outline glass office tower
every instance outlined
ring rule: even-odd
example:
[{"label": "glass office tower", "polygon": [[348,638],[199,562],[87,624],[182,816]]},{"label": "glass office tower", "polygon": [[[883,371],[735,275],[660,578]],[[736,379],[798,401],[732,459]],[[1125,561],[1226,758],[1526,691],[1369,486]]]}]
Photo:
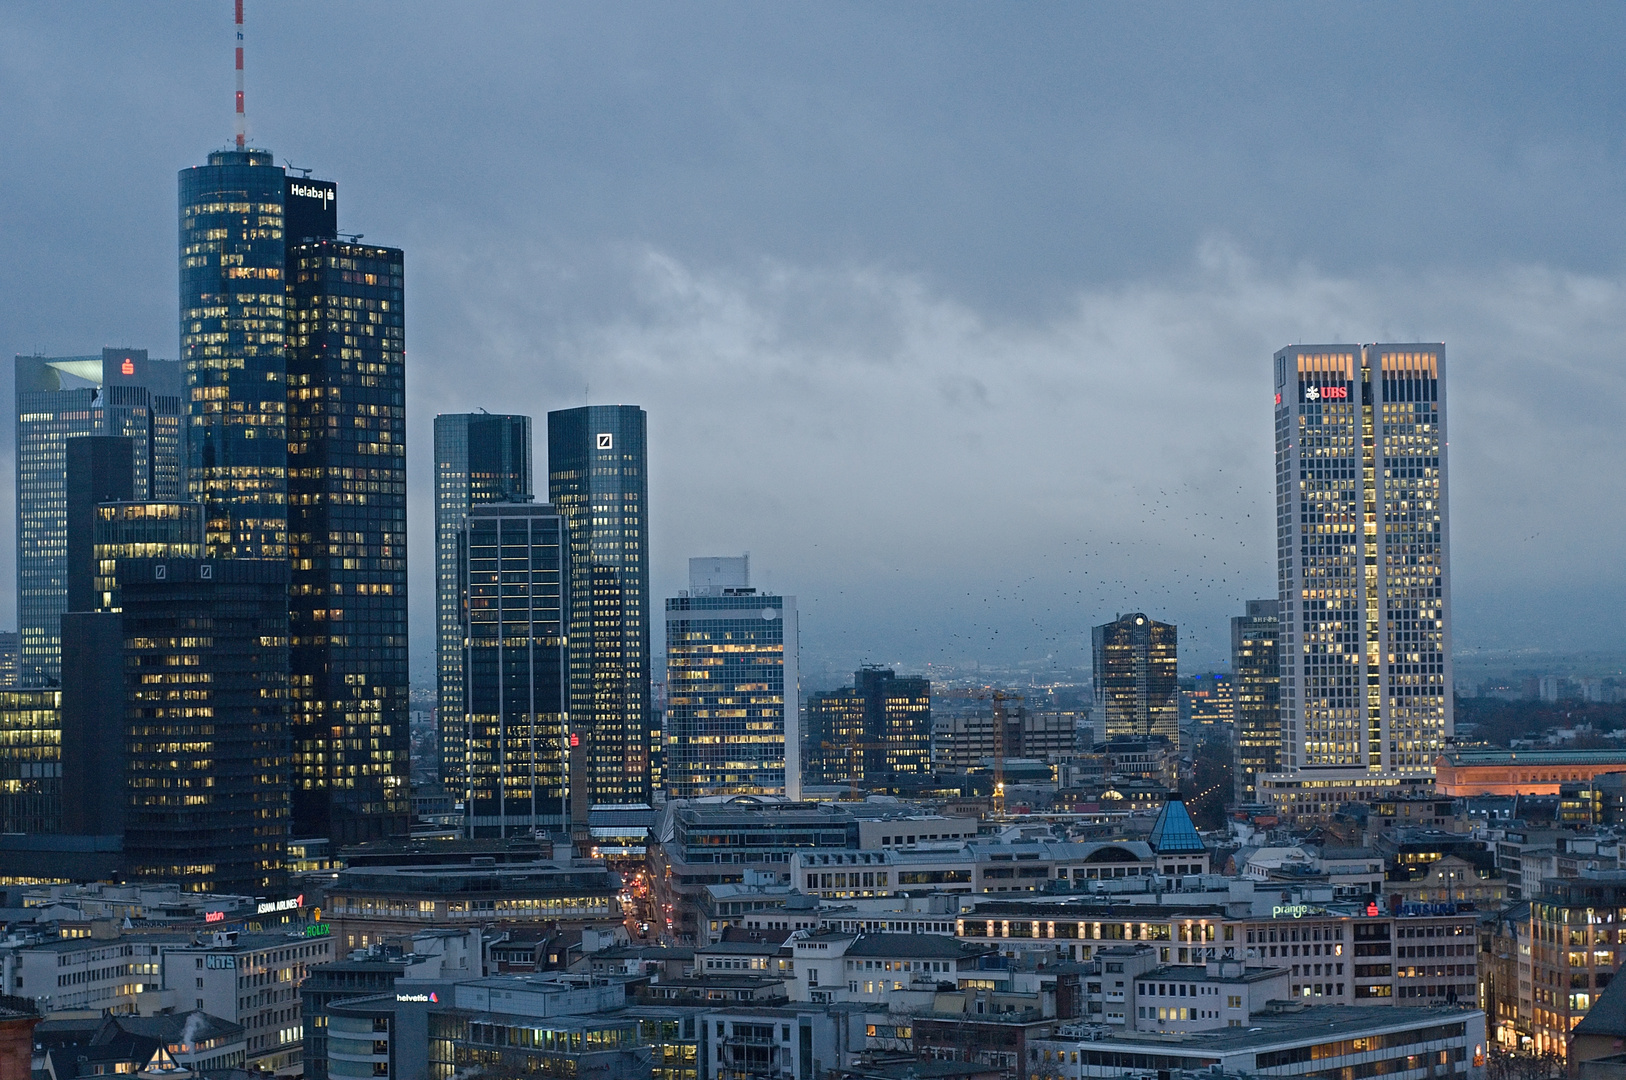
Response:
[{"label": "glass office tower", "polygon": [[68,608],[67,440],[79,436],[121,436],[131,439],[133,458],[132,494],[137,498],[178,498],[184,474],[181,379],[179,362],[149,359],[146,350],[107,348],[98,356],[59,357],[17,356],[15,362],[16,425],[17,567],[20,684],[56,685],[60,678],[60,617]]},{"label": "glass office tower", "polygon": [[56,689],[10,689],[0,690],[0,832],[39,834],[59,832],[61,827],[61,691]]},{"label": "glass office tower", "polygon": [[690,559],[690,588],[666,603],[667,690],[665,774],[668,797],[683,798],[730,794],[783,795],[797,801],[801,796],[801,739],[797,689],[797,621],[795,597],[759,593],[749,585],[749,561],[743,557]]},{"label": "glass office tower", "polygon": [[[410,822],[403,255],[400,249],[346,242],[327,235],[290,243],[286,251],[287,479],[287,538],[290,567],[290,687],[295,773],[294,828],[299,836],[322,836],[347,845],[406,833]],[[290,179],[290,225],[308,234],[331,223],[294,210],[305,202],[332,207],[333,185]]]},{"label": "glass office tower", "polygon": [[467,832],[472,837],[501,837],[557,830],[565,824],[566,722],[568,691],[566,594],[568,557],[565,519],[550,505],[523,502],[476,504],[467,514],[461,542],[465,650],[463,759],[453,764],[453,774],[464,777]]},{"label": "glass office tower", "polygon": [[1282,731],[1279,704],[1279,603],[1275,600],[1247,601],[1247,614],[1231,619],[1231,659],[1237,738],[1234,802],[1245,804],[1257,802],[1256,776],[1278,770]]},{"label": "glass office tower", "polygon": [[122,605],[122,654],[104,662],[125,672],[128,795],[124,855],[131,876],[180,883],[184,889],[277,897],[286,886],[285,861],[290,813],[290,750],[287,717],[288,568],[285,560],[205,560],[176,558],[121,560],[116,569]]},{"label": "glass office tower", "polygon": [[1298,345],[1274,355],[1281,648],[1282,779],[1270,782],[1304,807],[1338,802],[1351,792],[1426,786],[1433,778],[1435,758],[1453,731],[1445,414],[1444,347],[1440,342],[1366,345]]},{"label": "glass office tower", "polygon": [[284,209],[285,173],[265,150],[232,150],[210,153],[208,164],[179,171],[180,337],[188,418],[188,496],[206,507],[206,542],[212,558],[287,559],[287,395],[284,344],[285,274]]},{"label": "glass office tower", "polygon": [[95,576],[93,580],[93,611],[116,612],[122,610],[116,573],[120,559],[158,558],[201,558],[203,553],[203,509],[197,502],[105,502],[95,508],[94,535]]},{"label": "glass office tower", "polygon": [[853,686],[809,696],[806,724],[806,783],[834,783],[875,784],[924,776],[929,772],[931,735],[930,681],[921,677],[899,677],[890,668],[867,666],[854,673]]},{"label": "glass office tower", "polygon": [[1095,697],[1106,739],[1145,739],[1161,735],[1177,746],[1179,742],[1177,652],[1177,627],[1152,620],[1143,613],[1131,613],[1092,629],[1092,674]]},{"label": "glass office tower", "polygon": [[570,732],[582,742],[581,777],[572,776],[572,824],[584,825],[588,805],[646,803],[651,797],[657,728],[651,721],[649,594],[647,552],[646,414],[638,406],[593,406],[548,413],[549,500],[567,520],[570,548]]},{"label": "glass office tower", "polygon": [[526,501],[532,496],[532,420],[527,415],[437,414],[434,429],[435,478],[437,697],[440,775],[447,794],[460,799],[467,794],[468,778],[461,770],[465,752],[463,665],[465,661],[459,545],[466,518],[472,507],[485,502]]}]

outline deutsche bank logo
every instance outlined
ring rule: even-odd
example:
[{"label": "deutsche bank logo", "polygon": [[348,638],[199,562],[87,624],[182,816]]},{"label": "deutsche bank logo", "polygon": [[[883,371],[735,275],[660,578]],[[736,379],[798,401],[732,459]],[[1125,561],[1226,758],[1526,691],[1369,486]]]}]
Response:
[{"label": "deutsche bank logo", "polygon": [[167,580],[167,565],[163,564],[154,565],[154,579],[160,581]]},{"label": "deutsche bank logo", "polygon": [[200,580],[212,580],[213,572],[213,568],[212,563],[203,563],[199,565],[199,574]]},{"label": "deutsche bank logo", "polygon": [[596,435],[597,443],[597,450],[613,450],[613,440],[612,433],[600,433]]}]

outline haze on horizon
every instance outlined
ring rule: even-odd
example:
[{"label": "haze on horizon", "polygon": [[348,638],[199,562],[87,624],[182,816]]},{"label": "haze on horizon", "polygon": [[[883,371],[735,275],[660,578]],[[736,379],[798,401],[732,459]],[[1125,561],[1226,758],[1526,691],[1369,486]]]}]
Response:
[{"label": "haze on horizon", "polygon": [[[1623,650],[1626,406],[1626,252],[1623,52],[1626,15],[1617,5],[829,5],[552,6],[248,3],[247,97],[251,142],[339,184],[340,227],[406,250],[413,672],[427,672],[432,644],[431,423],[436,411],[527,411],[542,439],[547,411],[591,401],[641,403],[650,416],[652,608],[659,651],[661,600],[683,587],[688,556],[750,552],[758,585],[800,596],[805,671],[845,672],[865,661],[1087,664],[1089,626],[1134,609],[1180,625],[1183,669],[1222,664],[1242,601],[1275,595],[1269,355],[1286,342],[1445,341],[1448,349],[1454,635],[1458,652]],[[139,23],[83,2],[0,10],[0,350],[71,355],[124,344],[176,356],[176,174],[231,138],[230,3],[143,8]],[[11,409],[0,437],[5,580],[14,572]],[[0,624],[16,624],[11,587],[0,589]]]}]

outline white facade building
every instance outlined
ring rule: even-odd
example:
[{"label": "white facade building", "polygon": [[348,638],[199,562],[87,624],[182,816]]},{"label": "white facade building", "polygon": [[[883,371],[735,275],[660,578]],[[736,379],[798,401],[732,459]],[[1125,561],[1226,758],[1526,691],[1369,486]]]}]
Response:
[{"label": "white facade building", "polygon": [[1445,370],[1445,347],[1439,343],[1350,345],[1298,345],[1279,350],[1274,359],[1277,532],[1280,612],[1282,769],[1265,783],[1269,798],[1295,801],[1302,810],[1431,782],[1435,758],[1453,732]]}]

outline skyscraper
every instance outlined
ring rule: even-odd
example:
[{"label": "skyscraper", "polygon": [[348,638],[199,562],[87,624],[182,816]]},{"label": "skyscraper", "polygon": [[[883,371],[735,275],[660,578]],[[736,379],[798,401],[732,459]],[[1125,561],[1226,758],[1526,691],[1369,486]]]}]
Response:
[{"label": "skyscraper", "polygon": [[1302,345],[1281,349],[1274,358],[1284,777],[1270,783],[1305,806],[1430,783],[1435,758],[1453,729],[1446,464],[1444,346],[1440,344]]},{"label": "skyscraper", "polygon": [[465,778],[466,819],[469,836],[529,835],[534,829],[557,830],[565,824],[566,718],[568,688],[566,598],[568,555],[565,519],[550,505],[518,501],[475,505],[467,513],[461,545],[464,585],[465,640],[463,734],[464,759],[453,764],[455,774]]},{"label": "skyscraper", "polygon": [[276,896],[284,886],[291,785],[287,708],[288,570],[285,560],[206,560],[175,558],[120,560],[117,571],[122,607],[122,653],[103,662],[124,672],[128,799],[124,820],[126,869],[131,875],[179,883],[187,890]]},{"label": "skyscraper", "polygon": [[1257,802],[1256,776],[1276,771],[1279,766],[1282,730],[1279,706],[1279,602],[1275,600],[1247,601],[1247,614],[1231,619],[1231,659],[1237,739],[1234,800],[1238,803]]},{"label": "skyscraper", "polygon": [[184,470],[179,363],[149,359],[145,350],[107,348],[98,356],[56,357],[18,356],[15,361],[19,644],[21,685],[56,685],[60,670],[60,616],[68,609],[67,439],[79,436],[119,436],[131,439],[133,458],[132,492],[135,498],[177,498]]},{"label": "skyscraper", "polygon": [[1177,627],[1160,623],[1141,613],[1131,613],[1092,629],[1092,675],[1097,708],[1101,715],[1105,738],[1145,739],[1156,736],[1166,737],[1174,746],[1179,744],[1177,652]]},{"label": "skyscraper", "polygon": [[570,630],[570,732],[585,746],[581,777],[572,776],[572,815],[577,816],[582,805],[644,803],[651,798],[654,726],[651,722],[646,441],[646,415],[638,406],[591,406],[548,413],[549,500],[567,520],[570,549],[569,608]]},{"label": "skyscraper", "polygon": [[759,593],[749,585],[749,558],[743,557],[690,559],[690,586],[686,593],[666,601],[667,696],[665,765],[667,792],[673,799],[728,794],[780,794],[797,801],[801,795],[801,740],[797,688],[797,617],[795,597]]},{"label": "skyscraper", "polygon": [[210,153],[207,165],[182,169],[179,174],[180,336],[188,416],[188,493],[206,507],[206,544],[212,558],[286,559],[288,554],[285,311],[284,171],[266,150],[237,149]]},{"label": "skyscraper", "polygon": [[867,666],[855,672],[852,686],[808,696],[806,715],[807,783],[881,783],[924,776],[930,772],[931,724],[931,683],[923,677],[899,677],[890,668]]},{"label": "skyscraper", "polygon": [[332,184],[288,178],[287,198],[290,241],[286,250],[286,302],[288,551],[290,563],[290,691],[294,748],[294,828],[298,834],[355,843],[406,833],[410,821],[403,254],[399,249],[342,241],[332,236],[334,191]]},{"label": "skyscraper", "polygon": [[523,501],[532,495],[532,421],[527,415],[437,414],[434,431],[435,477],[437,685],[437,721],[439,726],[441,777],[447,793],[458,799],[466,795],[468,778],[461,770],[465,759],[464,632],[462,601],[464,583],[459,558],[459,546],[466,517],[473,506],[486,502]]}]

